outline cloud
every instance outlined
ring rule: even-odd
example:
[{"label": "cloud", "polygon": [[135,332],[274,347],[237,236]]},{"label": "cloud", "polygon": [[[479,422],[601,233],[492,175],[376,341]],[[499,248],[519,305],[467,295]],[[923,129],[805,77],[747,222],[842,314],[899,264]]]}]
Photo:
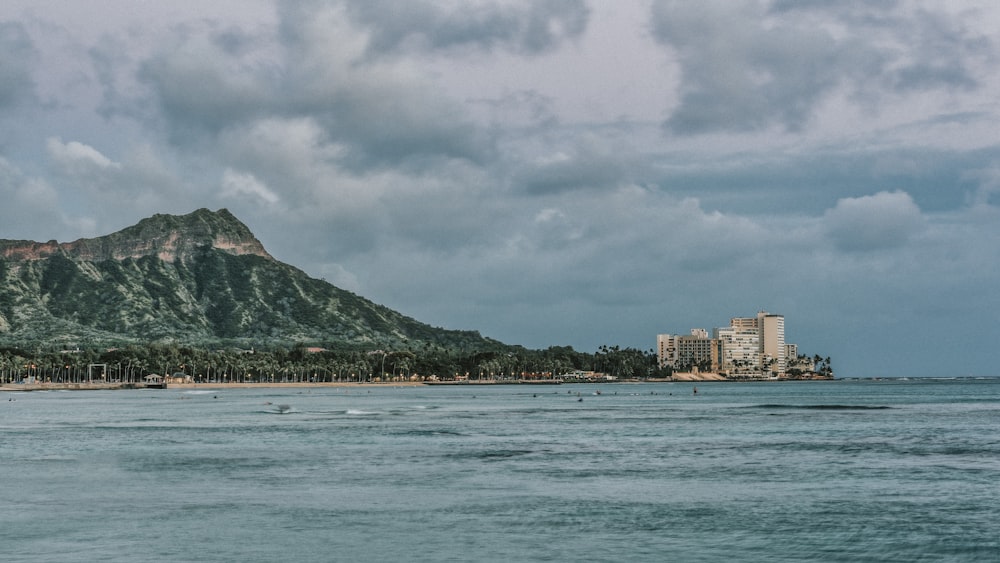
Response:
[{"label": "cloud", "polygon": [[242,198],[248,196],[260,200],[264,203],[269,204],[277,203],[281,198],[251,174],[237,172],[231,169],[227,168],[224,172],[221,183],[221,188],[220,197],[225,198]]},{"label": "cloud", "polygon": [[695,4],[670,0],[656,0],[652,10],[652,31],[657,41],[675,51],[682,73],[679,103],[664,124],[669,132],[685,135],[724,131],[747,132],[777,128],[797,133],[813,123],[821,106],[846,92],[853,103],[876,108],[884,97],[933,90],[974,90],[978,85],[975,62],[991,58],[991,41],[963,24],[962,16],[952,16],[939,11],[911,9],[898,2],[866,3],[847,7],[840,3],[816,2],[797,3],[779,2],[770,5],[760,0],[712,1]]},{"label": "cloud", "polygon": [[0,198],[4,203],[0,208],[0,222],[5,232],[11,233],[18,232],[22,238],[33,236],[40,240],[49,240],[59,233],[68,222],[59,209],[59,195],[56,189],[43,179],[25,176],[17,166],[0,156]]},{"label": "cloud", "polygon": [[828,234],[838,248],[845,251],[872,251],[899,247],[905,244],[926,226],[919,208],[907,193],[900,191],[894,192],[880,192],[874,195],[855,198],[846,198],[839,200],[834,208],[827,211],[824,216],[824,224]]},{"label": "cloud", "polygon": [[75,141],[64,143],[58,138],[50,138],[47,142],[47,147],[51,156],[61,165],[67,167],[73,167],[80,166],[100,169],[113,168],[121,168],[120,164],[112,161],[91,146]]},{"label": "cloud", "polygon": [[798,27],[791,22],[779,21],[767,26],[765,22],[765,7],[758,2],[706,2],[695,5],[681,2],[658,1],[653,6],[653,31],[657,40],[677,50],[683,73],[680,104],[665,124],[673,132],[687,134],[718,130],[749,131],[761,129],[777,124],[789,130],[801,130],[811,117],[813,109],[839,82],[845,49],[821,29]]},{"label": "cloud", "polygon": [[6,22],[0,21],[0,111],[23,102],[35,99],[35,81],[31,74],[37,59],[37,52],[29,35],[21,24],[14,22]]},{"label": "cloud", "polygon": [[975,207],[984,207],[989,206],[1000,207],[1000,165],[992,165],[985,169],[971,171],[965,175],[972,180],[976,181],[977,187],[972,193],[968,195],[968,202]]},{"label": "cloud", "polygon": [[280,112],[311,116],[321,125],[329,139],[342,144],[347,149],[342,163],[357,170],[395,165],[418,166],[449,159],[462,159],[482,163],[491,156],[493,139],[471,122],[462,103],[443,94],[439,86],[410,61],[364,60],[367,37],[363,31],[353,27],[339,6],[296,4],[283,6],[281,46],[285,54],[283,70],[289,95],[282,98]]},{"label": "cloud", "polygon": [[557,141],[550,145],[548,154],[537,155],[519,165],[513,176],[513,183],[530,194],[538,195],[553,194],[584,189],[611,189],[630,181],[633,172],[638,173],[645,167],[628,149],[616,144],[610,139],[603,139],[596,134],[584,133],[566,144]]},{"label": "cloud", "polygon": [[182,143],[191,140],[191,136],[201,133],[215,134],[228,127],[253,118],[267,111],[274,105],[275,84],[281,77],[270,75],[270,68],[253,66],[251,59],[233,55],[213,41],[211,30],[195,34],[183,33],[176,38],[178,44],[162,50],[143,62],[138,76],[152,92],[175,142]]},{"label": "cloud", "polygon": [[291,3],[282,5],[280,32],[241,42],[234,48],[233,29],[187,29],[175,36],[172,44],[161,48],[141,64],[139,76],[150,92],[150,106],[158,110],[152,117],[163,123],[177,148],[196,147],[202,150],[227,131],[251,128],[259,121],[308,119],[322,127],[325,141],[338,144],[340,164],[360,170],[401,164],[420,166],[441,159],[464,159],[481,162],[491,150],[492,139],[468,120],[462,104],[441,94],[434,84],[407,61],[364,61],[367,38],[363,31],[353,27],[338,4]]},{"label": "cloud", "polygon": [[939,89],[952,90],[974,90],[982,85],[978,75],[976,62],[993,57],[993,42],[988,36],[975,33],[961,16],[953,16],[942,11],[918,10],[911,17],[895,19],[892,25],[899,55],[886,70],[885,74],[892,89],[905,93]]},{"label": "cloud", "polygon": [[494,0],[478,0],[449,3],[414,0],[402,3],[391,0],[347,0],[348,12],[353,20],[369,31],[368,54],[376,56],[390,54],[398,55],[419,52],[445,51],[460,55],[469,50],[488,51],[499,48],[521,54],[534,55],[551,51],[563,41],[580,37],[587,25],[589,10],[583,0],[498,1]]},{"label": "cloud", "polygon": [[292,202],[312,196],[325,185],[327,190],[331,188],[329,180],[339,175],[337,163],[346,149],[338,144],[327,140],[323,128],[313,119],[307,117],[295,118],[276,118],[258,119],[242,125],[234,125],[217,137],[217,158],[234,168],[250,171],[263,182],[278,189]]},{"label": "cloud", "polygon": [[[77,212],[89,212],[101,215],[120,206],[124,200],[133,208],[150,214],[166,210],[177,211],[188,211],[184,201],[189,189],[148,145],[138,145],[130,148],[120,161],[113,160],[94,147],[78,141],[65,142],[57,137],[47,139],[46,147],[51,163],[52,182],[64,201],[72,201]],[[120,220],[114,213],[108,213],[107,218],[113,217]],[[59,207],[59,200],[52,203]]]}]

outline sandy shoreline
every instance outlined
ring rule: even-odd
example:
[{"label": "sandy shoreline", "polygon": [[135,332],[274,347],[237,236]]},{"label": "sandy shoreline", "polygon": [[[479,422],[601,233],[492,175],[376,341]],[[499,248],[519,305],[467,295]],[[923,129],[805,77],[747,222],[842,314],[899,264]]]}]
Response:
[{"label": "sandy shoreline", "polygon": [[724,377],[715,373],[683,373],[675,372],[672,376],[672,381],[679,382],[690,382],[713,381],[729,381]]},{"label": "sandy shoreline", "polygon": [[238,388],[302,388],[307,387],[311,388],[324,387],[403,387],[424,386],[423,382],[397,382],[375,383],[340,382],[316,382],[276,383],[267,382],[263,383],[172,383],[168,384],[168,389],[215,389]]},{"label": "sandy shoreline", "polygon": [[[306,382],[294,383],[266,382],[264,383],[171,383],[166,386],[167,389],[227,389],[250,388],[310,388],[333,387],[400,387],[425,386],[422,382],[361,383],[353,382]],[[71,384],[59,383],[43,383],[41,384],[12,384],[0,385],[0,392],[83,390],[104,390],[143,389],[150,388],[143,384],[99,383],[75,383]]]}]

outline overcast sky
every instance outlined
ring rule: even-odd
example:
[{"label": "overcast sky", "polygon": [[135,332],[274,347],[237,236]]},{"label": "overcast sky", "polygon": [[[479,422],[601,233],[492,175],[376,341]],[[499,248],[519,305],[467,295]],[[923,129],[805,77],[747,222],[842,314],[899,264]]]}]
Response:
[{"label": "overcast sky", "polygon": [[247,224],[274,257],[424,322],[536,348],[565,344],[589,352],[604,344],[653,349],[656,334],[725,326],[733,316],[752,316],[760,309],[785,315],[787,339],[809,355],[831,356],[838,376],[995,375],[1000,314],[1000,6],[992,0],[839,2],[828,0],[622,1],[552,0],[120,1],[4,0],[0,10],[0,238],[66,241],[112,233],[153,214],[227,208]]}]

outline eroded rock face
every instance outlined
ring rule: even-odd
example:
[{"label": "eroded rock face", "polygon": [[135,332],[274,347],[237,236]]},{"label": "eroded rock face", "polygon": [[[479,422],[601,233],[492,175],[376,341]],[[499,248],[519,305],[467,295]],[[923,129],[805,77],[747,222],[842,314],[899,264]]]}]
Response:
[{"label": "eroded rock face", "polygon": [[106,236],[63,243],[54,241],[45,242],[0,240],[0,256],[11,261],[28,261],[44,259],[56,254],[63,254],[72,259],[88,261],[123,260],[129,258],[136,259],[146,256],[154,256],[164,261],[187,260],[197,250],[207,246],[234,255],[252,255],[273,259],[248,228],[226,209],[216,212],[200,209],[185,216],[157,215],[142,221],[136,225]]}]

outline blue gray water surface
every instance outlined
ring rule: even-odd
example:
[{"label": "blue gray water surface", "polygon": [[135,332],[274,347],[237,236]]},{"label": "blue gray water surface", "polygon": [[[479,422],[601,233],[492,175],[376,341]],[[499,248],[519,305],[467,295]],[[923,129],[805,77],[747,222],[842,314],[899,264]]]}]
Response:
[{"label": "blue gray water surface", "polygon": [[1000,561],[1000,379],[944,380],[456,387],[311,388],[0,393],[0,559],[7,561],[731,561]]}]

